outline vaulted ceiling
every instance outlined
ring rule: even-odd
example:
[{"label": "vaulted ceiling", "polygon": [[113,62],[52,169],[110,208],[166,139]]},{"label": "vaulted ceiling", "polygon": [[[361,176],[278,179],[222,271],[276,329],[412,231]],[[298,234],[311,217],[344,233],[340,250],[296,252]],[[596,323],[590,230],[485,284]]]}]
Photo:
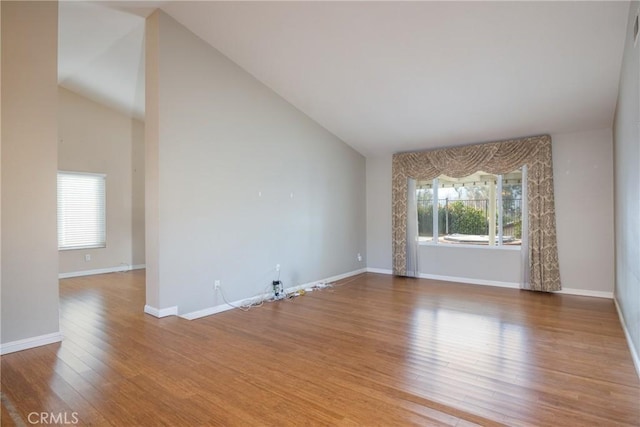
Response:
[{"label": "vaulted ceiling", "polygon": [[133,116],[144,116],[144,18],[157,6],[209,43],[303,112],[364,155],[370,155],[477,142],[544,133],[557,133],[610,127],[614,116],[629,2],[285,2],[174,2],[60,2],[59,84]]}]

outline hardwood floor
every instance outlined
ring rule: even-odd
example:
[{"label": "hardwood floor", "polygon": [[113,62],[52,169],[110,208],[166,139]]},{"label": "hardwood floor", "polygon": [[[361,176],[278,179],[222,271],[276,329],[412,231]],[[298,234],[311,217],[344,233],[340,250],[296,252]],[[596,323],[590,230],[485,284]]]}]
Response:
[{"label": "hardwood floor", "polygon": [[146,426],[319,425],[589,426],[640,425],[640,386],[612,300],[560,295],[369,274],[346,280],[344,285],[308,294],[292,300],[269,303],[246,312],[234,310],[192,321],[174,317],[159,319],[144,314],[144,271],[60,280],[62,342],[1,357],[2,426],[28,425],[42,413],[82,425]]}]

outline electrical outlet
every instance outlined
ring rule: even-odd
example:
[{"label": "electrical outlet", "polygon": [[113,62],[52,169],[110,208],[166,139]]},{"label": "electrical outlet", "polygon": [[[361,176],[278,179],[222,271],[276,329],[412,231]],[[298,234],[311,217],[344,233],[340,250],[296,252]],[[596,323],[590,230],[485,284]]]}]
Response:
[{"label": "electrical outlet", "polygon": [[91,261],[91,255],[89,254],[85,254],[84,257],[85,262],[87,262]]},{"label": "electrical outlet", "polygon": [[218,290],[220,288],[221,284],[220,280],[215,280],[214,283],[214,290]]},{"label": "electrical outlet", "polygon": [[280,271],[280,264],[276,264],[276,268],[275,266],[276,272],[278,272]]},{"label": "electrical outlet", "polygon": [[360,253],[358,253],[357,255],[357,259],[360,263],[362,261],[362,257]]}]

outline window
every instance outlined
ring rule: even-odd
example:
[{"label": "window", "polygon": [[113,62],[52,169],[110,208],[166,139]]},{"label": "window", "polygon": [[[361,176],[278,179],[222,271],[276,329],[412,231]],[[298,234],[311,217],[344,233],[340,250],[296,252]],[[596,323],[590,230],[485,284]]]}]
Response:
[{"label": "window", "polygon": [[106,246],[105,194],[105,187],[106,175],[70,172],[58,172],[57,183],[58,246],[59,250],[64,250],[84,248],[98,248]]},{"label": "window", "polygon": [[424,242],[430,241],[440,244],[465,244],[494,246],[511,245],[516,246],[521,244],[522,228],[522,210],[523,176],[522,168],[503,175],[495,175],[480,171],[462,178],[455,178],[442,175],[432,181],[418,181],[416,189],[419,241]]}]

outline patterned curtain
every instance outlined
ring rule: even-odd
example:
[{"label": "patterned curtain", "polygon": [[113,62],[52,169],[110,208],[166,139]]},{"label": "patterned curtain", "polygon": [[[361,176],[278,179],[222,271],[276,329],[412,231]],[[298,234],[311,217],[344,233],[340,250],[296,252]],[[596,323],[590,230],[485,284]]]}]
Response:
[{"label": "patterned curtain", "polygon": [[561,290],[556,236],[551,141],[550,135],[543,135],[512,140],[420,152],[400,153],[393,155],[392,174],[393,269],[395,275],[407,276],[407,232],[407,199],[408,179],[431,180],[443,174],[456,178],[467,176],[481,170],[491,174],[504,174],[526,165],[527,169],[527,178],[529,283],[525,284],[528,289],[547,292]]}]

